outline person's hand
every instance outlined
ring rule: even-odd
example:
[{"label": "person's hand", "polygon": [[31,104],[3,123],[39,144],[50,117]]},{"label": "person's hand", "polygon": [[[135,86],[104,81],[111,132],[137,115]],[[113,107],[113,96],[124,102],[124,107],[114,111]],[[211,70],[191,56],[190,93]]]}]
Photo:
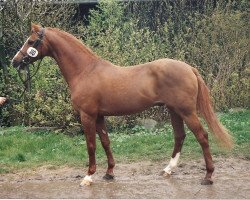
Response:
[{"label": "person's hand", "polygon": [[6,99],[5,97],[0,97],[0,105],[3,105],[5,103]]}]

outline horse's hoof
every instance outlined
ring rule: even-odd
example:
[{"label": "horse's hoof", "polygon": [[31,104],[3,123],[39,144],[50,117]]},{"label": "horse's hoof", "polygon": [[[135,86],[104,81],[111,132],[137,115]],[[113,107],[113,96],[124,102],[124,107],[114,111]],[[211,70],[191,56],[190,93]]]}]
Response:
[{"label": "horse's hoof", "polygon": [[214,182],[210,179],[203,179],[201,183],[201,185],[212,185],[213,183]]},{"label": "horse's hoof", "polygon": [[93,181],[90,176],[85,176],[85,177],[80,184],[81,187],[88,186],[90,186],[93,182]]},{"label": "horse's hoof", "polygon": [[159,174],[159,176],[164,176],[165,172],[166,171],[160,171]]},{"label": "horse's hoof", "polygon": [[86,186],[90,186],[92,183],[92,182],[84,180],[80,183],[81,188],[82,187]]},{"label": "horse's hoof", "polygon": [[161,175],[165,177],[170,177],[172,173],[171,171],[163,171],[162,170]]},{"label": "horse's hoof", "polygon": [[167,178],[171,177],[171,173],[164,172],[163,176]]},{"label": "horse's hoof", "polygon": [[105,180],[113,180],[114,179],[114,175],[106,174],[103,176],[104,181]]}]

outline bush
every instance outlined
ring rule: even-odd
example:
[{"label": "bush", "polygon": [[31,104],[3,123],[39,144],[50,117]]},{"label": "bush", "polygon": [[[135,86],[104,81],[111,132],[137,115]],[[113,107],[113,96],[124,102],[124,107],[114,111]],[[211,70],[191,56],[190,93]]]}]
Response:
[{"label": "bush", "polygon": [[[185,0],[173,2],[169,1],[146,2],[140,3],[119,3],[115,1],[101,1],[97,9],[92,10],[89,17],[89,25],[85,26],[79,21],[73,26],[67,25],[62,22],[60,13],[55,17],[58,21],[51,21],[45,20],[47,25],[58,26],[76,35],[101,57],[121,66],[128,66],[146,62],[165,57],[178,59],[197,67],[210,88],[217,110],[223,110],[233,107],[247,107],[249,103],[249,49],[249,30],[248,21],[249,15],[244,6],[246,2],[231,1],[225,4],[225,1],[216,0],[217,4],[212,4],[207,1],[196,3]],[[78,125],[71,107],[69,94],[64,81],[55,63],[49,59],[44,59],[41,69],[32,81],[32,89],[29,93],[25,93],[20,102],[16,102],[3,110],[2,117],[5,125],[21,124],[39,126],[54,126],[64,128]],[[137,118],[152,118],[159,122],[168,120],[168,115],[164,107],[150,109],[140,114],[115,118],[111,117],[107,120],[109,128],[114,129],[118,126],[125,128],[135,127]],[[8,76],[3,78],[4,85],[0,85],[2,93],[18,99],[22,90],[22,85],[15,71],[11,67],[8,71]],[[4,71],[0,70],[1,78]],[[16,32],[17,36],[22,33]],[[160,8],[159,12],[154,12]]]}]

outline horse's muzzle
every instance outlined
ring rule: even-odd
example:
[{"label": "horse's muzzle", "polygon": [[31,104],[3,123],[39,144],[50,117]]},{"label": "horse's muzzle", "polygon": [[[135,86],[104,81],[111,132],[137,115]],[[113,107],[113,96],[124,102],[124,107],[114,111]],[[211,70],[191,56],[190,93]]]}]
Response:
[{"label": "horse's muzzle", "polygon": [[20,62],[16,60],[12,60],[12,62],[11,63],[13,67],[18,68],[18,67],[20,64]]},{"label": "horse's muzzle", "polygon": [[22,61],[12,60],[11,64],[12,64],[13,67],[19,69],[17,70],[21,69],[25,69],[24,68],[27,64],[26,63]]}]

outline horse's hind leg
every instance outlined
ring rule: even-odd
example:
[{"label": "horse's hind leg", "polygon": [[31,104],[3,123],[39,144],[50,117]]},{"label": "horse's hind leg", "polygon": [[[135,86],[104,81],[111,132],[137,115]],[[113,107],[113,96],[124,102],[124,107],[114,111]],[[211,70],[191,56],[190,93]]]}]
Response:
[{"label": "horse's hind leg", "polygon": [[174,146],[174,148],[170,162],[164,170],[164,172],[168,175],[170,175],[172,171],[177,165],[177,164],[180,154],[183,144],[186,134],[185,135],[183,119],[174,111],[173,110],[169,110],[170,112],[171,122],[173,127],[175,143]]},{"label": "horse's hind leg", "polygon": [[206,185],[212,184],[213,182],[211,178],[214,168],[212,158],[210,151],[208,140],[208,136],[206,132],[203,128],[196,113],[194,111],[193,113],[186,115],[183,116],[183,118],[189,129],[193,132],[195,136],[202,148],[205,160],[207,173],[206,174],[205,178],[202,182],[201,184]]},{"label": "horse's hind leg", "polygon": [[101,116],[97,118],[96,123],[96,129],[98,133],[103,147],[106,153],[108,161],[108,168],[106,174],[103,178],[107,180],[113,179],[114,177],[113,169],[115,165],[115,164],[112,153],[110,146],[110,142],[107,130],[105,125],[105,121],[103,116]]}]

